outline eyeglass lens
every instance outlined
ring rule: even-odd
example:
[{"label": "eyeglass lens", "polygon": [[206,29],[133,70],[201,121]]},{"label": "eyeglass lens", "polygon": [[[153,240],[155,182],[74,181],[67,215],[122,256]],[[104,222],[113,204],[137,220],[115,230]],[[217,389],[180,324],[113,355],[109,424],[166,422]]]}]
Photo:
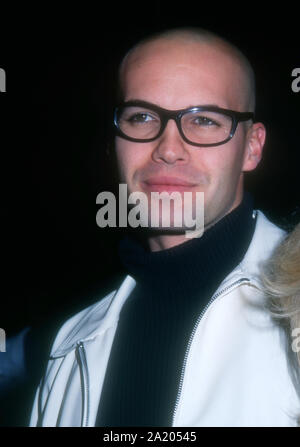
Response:
[{"label": "eyeglass lens", "polygon": [[[183,133],[188,140],[195,143],[204,144],[212,144],[221,142],[225,140],[229,137],[232,126],[232,117],[219,112],[200,110],[185,112],[181,117],[181,128]],[[159,134],[161,127],[161,119],[158,113],[150,109],[138,106],[127,106],[122,108],[118,117],[118,124],[121,131],[130,138],[145,140],[154,138]]]}]

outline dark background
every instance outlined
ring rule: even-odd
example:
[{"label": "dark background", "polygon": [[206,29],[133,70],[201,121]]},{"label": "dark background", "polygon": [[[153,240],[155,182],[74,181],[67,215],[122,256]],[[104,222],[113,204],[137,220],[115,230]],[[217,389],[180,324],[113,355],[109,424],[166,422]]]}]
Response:
[{"label": "dark background", "polygon": [[111,229],[99,229],[96,225],[96,196],[100,191],[112,189],[114,177],[106,151],[111,102],[114,90],[115,69],[121,55],[140,38],[150,33],[175,26],[198,26],[212,30],[236,44],[247,55],[254,67],[257,78],[257,119],[265,123],[268,133],[263,160],[255,172],[248,174],[246,186],[254,196],[256,206],[260,208],[275,222],[282,226],[288,226],[300,219],[294,211],[300,204],[299,181],[300,142],[299,125],[300,93],[291,92],[292,70],[300,65],[300,40],[297,21],[298,13],[293,6],[273,7],[263,11],[259,5],[244,3],[230,9],[229,4],[221,11],[217,3],[154,2],[148,3],[115,3],[108,8],[101,4],[98,11],[77,11],[76,20],[71,9],[67,13],[53,8],[17,10],[8,17],[4,13],[1,19],[1,37],[0,66],[5,69],[7,77],[7,92],[0,95],[1,125],[0,143],[1,151],[1,299],[0,326],[6,330],[7,336],[15,334],[25,326],[44,328],[49,341],[63,320],[100,297],[108,290],[111,277],[120,270],[116,253],[117,243],[120,233]]},{"label": "dark background", "polygon": [[169,27],[190,25],[203,27],[215,31],[235,43],[246,53],[253,65],[257,76],[257,118],[265,123],[268,133],[263,160],[255,172],[248,174],[247,187],[254,194],[256,205],[280,225],[300,203],[298,180],[300,143],[299,120],[300,95],[291,91],[292,69],[300,66],[300,41],[295,11],[269,11],[264,15],[257,9],[247,11],[235,10],[239,15],[217,13],[203,14],[200,6],[191,5],[181,12],[175,4],[152,2],[147,12],[147,4],[126,4],[116,2],[113,10],[98,11],[97,16],[87,14],[74,21],[73,16],[59,20],[59,16],[46,11],[26,12],[24,21],[2,27],[0,66],[7,71],[7,92],[0,95],[2,121],[1,132],[1,232],[2,282],[0,326],[9,334],[16,332],[25,325],[34,324],[52,315],[65,316],[93,301],[95,291],[118,267],[113,248],[119,236],[117,231],[97,228],[95,220],[97,208],[95,201],[97,193],[111,188],[114,180],[106,152],[106,141],[116,66],[123,52],[144,35]]}]

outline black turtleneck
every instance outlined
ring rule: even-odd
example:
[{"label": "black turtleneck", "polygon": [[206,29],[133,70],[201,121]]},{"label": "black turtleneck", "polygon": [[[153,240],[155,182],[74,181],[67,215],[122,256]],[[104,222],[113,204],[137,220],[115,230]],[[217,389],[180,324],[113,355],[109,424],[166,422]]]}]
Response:
[{"label": "black turtleneck", "polygon": [[128,273],[136,280],[137,285],[125,303],[122,309],[108,364],[97,416],[96,426],[171,426],[174,409],[184,357],[190,335],[200,313],[224,278],[237,266],[244,256],[253,235],[255,224],[253,216],[252,197],[246,193],[243,200],[239,206],[209,229],[205,231],[202,237],[193,239],[173,248],[155,252],[148,251],[133,237],[127,237],[120,243],[120,258]]}]

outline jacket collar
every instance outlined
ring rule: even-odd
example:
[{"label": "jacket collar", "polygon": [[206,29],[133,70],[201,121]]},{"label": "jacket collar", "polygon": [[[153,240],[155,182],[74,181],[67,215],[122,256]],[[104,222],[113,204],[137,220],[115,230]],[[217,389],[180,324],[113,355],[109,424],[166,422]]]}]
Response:
[{"label": "jacket collar", "polygon": [[[121,308],[135,286],[135,281],[131,276],[127,275],[121,285],[119,289],[114,291],[99,301],[80,312],[66,322],[59,333],[49,357],[54,358],[63,356],[77,347],[80,342],[86,342],[90,341],[103,332],[117,323]],[[60,333],[64,333],[65,337],[60,337]]]},{"label": "jacket collar", "polygon": [[[100,334],[117,323],[121,308],[135,286],[135,280],[128,274],[118,290],[111,293],[103,299],[84,310],[66,322],[60,333],[68,334],[63,337],[58,336],[51,354],[52,358],[60,357],[65,355],[76,347],[81,342],[88,342],[92,340]],[[228,275],[220,285],[216,292],[227,286],[227,284],[242,278],[247,278],[258,285],[261,264],[268,258],[275,247],[284,236],[285,232],[269,221],[261,211],[254,211],[257,220],[256,226],[252,240],[242,262]]]}]

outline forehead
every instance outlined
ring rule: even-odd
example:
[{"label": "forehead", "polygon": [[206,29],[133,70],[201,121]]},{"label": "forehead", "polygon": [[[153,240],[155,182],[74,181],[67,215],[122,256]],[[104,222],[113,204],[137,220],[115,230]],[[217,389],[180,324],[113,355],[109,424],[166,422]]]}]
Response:
[{"label": "forehead", "polygon": [[230,108],[238,110],[242,108],[243,98],[244,76],[236,57],[225,47],[221,43],[214,45],[201,42],[173,40],[159,40],[142,45],[135,50],[126,59],[121,71],[121,80],[124,100],[139,99],[155,103],[163,107],[171,109],[178,109],[200,104],[216,104],[221,107]]}]

